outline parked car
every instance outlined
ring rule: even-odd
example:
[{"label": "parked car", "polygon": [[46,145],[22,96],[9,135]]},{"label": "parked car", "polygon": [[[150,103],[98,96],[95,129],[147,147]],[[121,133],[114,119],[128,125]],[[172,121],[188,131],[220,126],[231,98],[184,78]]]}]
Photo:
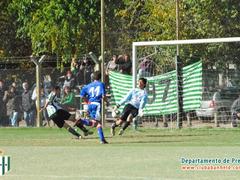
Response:
[{"label": "parked car", "polygon": [[234,100],[238,98],[239,89],[235,87],[220,89],[216,91],[204,91],[202,95],[202,100],[200,108],[196,110],[196,114],[198,118],[202,120],[207,119],[214,119],[214,116],[216,116],[217,120],[223,122],[229,121],[231,117],[231,106]]}]

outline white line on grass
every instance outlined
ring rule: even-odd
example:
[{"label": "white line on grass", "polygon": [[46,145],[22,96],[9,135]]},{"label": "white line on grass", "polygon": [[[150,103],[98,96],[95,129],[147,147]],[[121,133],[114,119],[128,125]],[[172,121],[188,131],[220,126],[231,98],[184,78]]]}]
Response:
[{"label": "white line on grass", "polygon": [[69,175],[68,176],[58,175],[33,175],[29,174],[21,175],[12,175],[8,174],[7,176],[12,177],[17,177],[32,178],[36,177],[41,178],[52,178],[61,179],[76,178],[93,179],[135,179],[133,180],[138,179],[146,179],[150,180],[149,179],[153,180],[155,179],[159,179],[159,177],[141,177],[137,176],[133,177],[123,176],[91,176],[71,175],[73,176]]}]

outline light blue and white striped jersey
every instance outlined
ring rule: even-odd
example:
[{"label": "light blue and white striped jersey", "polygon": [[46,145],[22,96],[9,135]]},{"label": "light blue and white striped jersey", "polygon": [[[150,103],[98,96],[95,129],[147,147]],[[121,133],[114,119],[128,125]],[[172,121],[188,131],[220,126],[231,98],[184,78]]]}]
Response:
[{"label": "light blue and white striped jersey", "polygon": [[127,102],[128,103],[132,105],[138,109],[143,109],[145,106],[146,105],[148,96],[146,91],[147,90],[143,89],[144,90],[137,88],[130,90],[128,94],[117,104],[122,105]]}]

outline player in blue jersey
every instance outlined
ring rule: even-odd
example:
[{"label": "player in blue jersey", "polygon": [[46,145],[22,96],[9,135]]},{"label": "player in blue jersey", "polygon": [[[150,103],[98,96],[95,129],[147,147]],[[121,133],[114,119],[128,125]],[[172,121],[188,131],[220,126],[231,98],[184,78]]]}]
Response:
[{"label": "player in blue jersey", "polygon": [[143,116],[143,109],[145,106],[147,102],[147,97],[148,97],[147,93],[145,89],[147,82],[148,81],[144,78],[140,78],[138,82],[138,88],[135,88],[129,91],[129,93],[118,103],[114,109],[115,110],[116,110],[122,105],[126,103],[127,103],[122,112],[121,117],[114,122],[111,127],[111,133],[113,137],[115,134],[115,128],[118,126],[122,125],[122,126],[119,132],[119,135],[122,135],[124,131],[130,124],[133,118],[137,116]]},{"label": "player in blue jersey", "polygon": [[102,99],[106,100],[106,97],[105,84],[100,81],[101,77],[101,73],[98,71],[94,73],[94,81],[91,83],[83,87],[83,88],[80,93],[80,97],[88,104],[88,111],[90,118],[91,119],[79,119],[76,123],[75,125],[80,128],[84,133],[84,125],[88,126],[97,127],[99,137],[102,144],[106,144],[108,143],[105,139],[100,120],[101,120],[101,113],[100,115],[101,109],[101,103]]}]

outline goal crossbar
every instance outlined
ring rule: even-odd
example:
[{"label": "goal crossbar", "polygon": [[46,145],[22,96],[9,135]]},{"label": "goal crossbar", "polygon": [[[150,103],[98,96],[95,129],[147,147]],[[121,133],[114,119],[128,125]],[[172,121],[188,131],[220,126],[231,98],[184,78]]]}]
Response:
[{"label": "goal crossbar", "polygon": [[147,41],[133,42],[133,46],[147,46],[164,45],[175,45],[192,44],[197,44],[214,43],[218,43],[231,42],[235,42],[240,41],[240,37],[230,37],[228,38],[218,38],[202,39],[198,39],[182,40],[178,40],[160,41]]},{"label": "goal crossbar", "polygon": [[199,44],[219,43],[232,42],[240,42],[240,37],[230,37],[226,38],[218,38],[200,39],[181,40],[157,41],[147,41],[133,42],[132,45],[132,76],[133,74],[132,83],[134,89],[136,87],[137,69],[138,62],[137,59],[137,47],[143,46],[147,46],[168,45],[174,45]]}]

